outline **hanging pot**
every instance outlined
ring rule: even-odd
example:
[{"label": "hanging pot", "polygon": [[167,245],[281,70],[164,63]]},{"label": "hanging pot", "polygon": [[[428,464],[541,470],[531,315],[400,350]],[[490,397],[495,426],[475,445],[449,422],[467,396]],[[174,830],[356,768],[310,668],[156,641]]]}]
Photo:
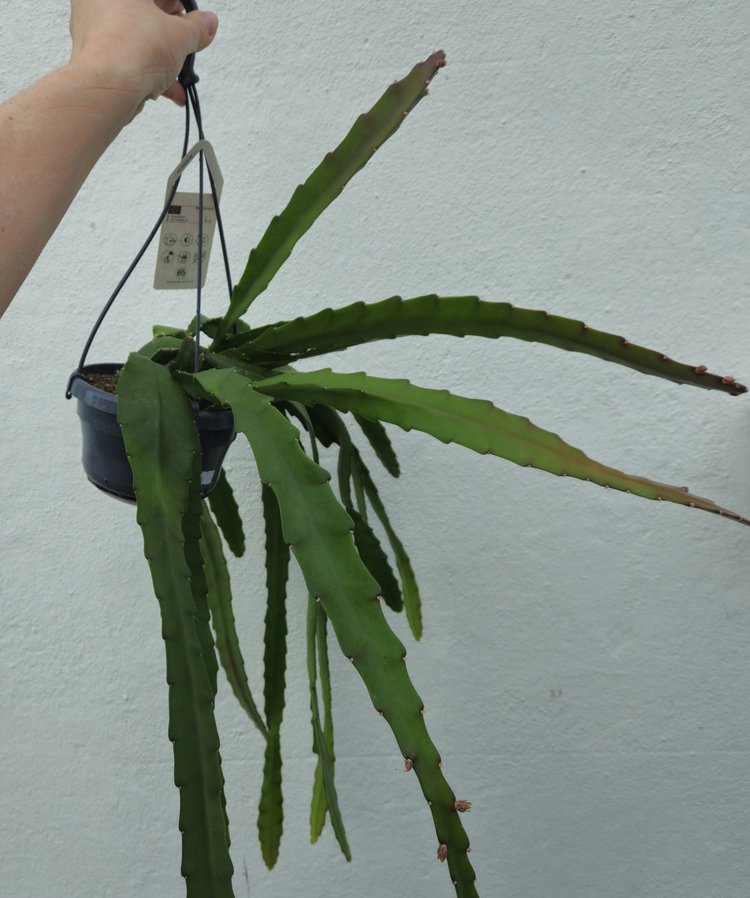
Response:
[{"label": "hanging pot", "polygon": [[[88,383],[86,374],[115,374],[123,366],[116,364],[97,364],[85,366],[73,374],[69,392],[77,399],[77,411],[81,422],[83,443],[82,456],[84,470],[89,480],[101,490],[127,502],[135,502],[132,474],[120,428],[117,422],[117,395]],[[208,495],[217,484],[225,454],[235,437],[232,412],[200,410],[196,417],[202,451],[201,491],[203,496]]]}]

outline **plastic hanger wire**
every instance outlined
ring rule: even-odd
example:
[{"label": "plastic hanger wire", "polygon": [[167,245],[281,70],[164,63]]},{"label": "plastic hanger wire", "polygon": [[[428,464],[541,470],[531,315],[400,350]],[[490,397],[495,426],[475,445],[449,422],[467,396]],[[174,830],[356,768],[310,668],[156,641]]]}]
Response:
[{"label": "plastic hanger wire", "polygon": [[[229,296],[231,301],[233,288],[225,236],[220,210],[218,193],[209,167],[205,165],[204,152],[199,152],[199,195],[198,282],[196,293],[195,340],[194,370],[198,371],[200,362],[200,337],[203,261],[204,187],[204,169],[207,170],[218,227]],[[177,177],[168,195],[164,206],[154,226],[102,309],[86,341],[76,370],[70,378],[66,390],[66,398],[72,398],[71,386],[74,380],[83,376],[83,369],[91,346],[105,318],[131,275],[153,241],[170,209],[183,173]],[[200,140],[205,140],[200,104],[196,86],[197,76],[193,75],[195,80],[185,86],[186,94],[185,119],[182,158],[187,155],[190,137],[190,120],[192,111]]]}]

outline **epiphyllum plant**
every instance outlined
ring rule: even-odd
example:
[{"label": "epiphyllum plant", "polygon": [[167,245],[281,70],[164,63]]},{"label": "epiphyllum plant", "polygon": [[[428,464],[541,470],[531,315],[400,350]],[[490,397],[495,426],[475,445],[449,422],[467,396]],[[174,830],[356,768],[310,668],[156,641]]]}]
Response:
[{"label": "epiphyllum plant", "polygon": [[[192,370],[195,329],[154,328],[154,338],[124,365],[118,383],[119,420],[134,476],[138,517],[163,622],[169,689],[169,736],[174,748],[175,781],[179,788],[184,873],[189,898],[225,898],[232,895],[232,871],[214,702],[217,685],[217,653],[237,698],[267,740],[258,824],[263,856],[270,867],[277,858],[282,828],[280,727],[284,702],[287,573],[291,553],[301,568],[308,589],[307,644],[314,749],[318,757],[311,810],[312,838],[317,838],[328,815],[344,854],[350,856],[336,796],[327,637],[329,621],[341,649],[364,681],[373,704],[392,729],[407,770],[417,776],[434,821],[438,859],[446,862],[458,897],[478,896],[461,814],[470,804],[456,799],[441,770],[440,756],[427,731],[423,703],[408,677],[405,648],[389,627],[384,604],[393,612],[404,610],[416,639],[422,630],[419,593],[407,552],[394,531],[344,415],[350,414],[389,474],[399,476],[398,463],[382,422],[412,429],[526,466],[747,521],[685,490],[623,473],[594,461],[553,434],[490,403],[361,373],[295,371],[292,363],[371,341],[431,333],[538,341],[678,382],[738,395],[743,386],[566,318],[468,296],[393,297],[264,325],[244,323],[242,317],[289,256],[298,240],[425,94],[428,83],[445,61],[437,52],[386,92],[296,192],[253,250],[224,317],[199,323],[212,344],[200,357],[201,370]],[[264,714],[254,705],[235,629],[224,544],[237,556],[244,551],[243,525],[225,475],[206,502],[200,494],[200,449],[193,411],[196,400],[206,407],[230,408],[256,459],[265,524],[268,603],[265,630]],[[338,447],[338,497],[330,485],[331,475],[319,464],[318,445]],[[376,518],[388,540],[397,575],[372,526]]]}]

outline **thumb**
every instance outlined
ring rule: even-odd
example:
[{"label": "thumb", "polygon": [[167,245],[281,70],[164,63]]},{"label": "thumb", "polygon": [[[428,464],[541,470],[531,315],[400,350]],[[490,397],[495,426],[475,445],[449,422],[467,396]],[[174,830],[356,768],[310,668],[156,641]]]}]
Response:
[{"label": "thumb", "polygon": [[207,47],[213,40],[218,28],[218,17],[213,12],[195,11],[182,16],[181,20],[189,30],[190,49],[189,53],[200,51]]}]

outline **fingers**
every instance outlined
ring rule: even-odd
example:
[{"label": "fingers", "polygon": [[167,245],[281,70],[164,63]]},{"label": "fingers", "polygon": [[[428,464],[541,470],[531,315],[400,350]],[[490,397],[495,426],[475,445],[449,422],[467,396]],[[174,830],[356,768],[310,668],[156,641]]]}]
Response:
[{"label": "fingers", "polygon": [[218,18],[213,12],[195,11],[184,16],[180,19],[189,30],[191,46],[190,53],[202,50],[208,46],[213,40],[218,27]]},{"label": "fingers", "polygon": [[185,91],[181,84],[176,80],[163,94],[164,97],[173,101],[177,106],[184,107],[186,104],[186,96]]},{"label": "fingers", "polygon": [[[218,27],[218,19],[216,15],[210,12],[196,11],[180,17],[180,21],[188,30],[189,47],[186,54],[197,52],[205,48],[212,42]],[[176,80],[162,95],[171,100],[179,106],[185,106],[186,102],[185,90]]]}]

